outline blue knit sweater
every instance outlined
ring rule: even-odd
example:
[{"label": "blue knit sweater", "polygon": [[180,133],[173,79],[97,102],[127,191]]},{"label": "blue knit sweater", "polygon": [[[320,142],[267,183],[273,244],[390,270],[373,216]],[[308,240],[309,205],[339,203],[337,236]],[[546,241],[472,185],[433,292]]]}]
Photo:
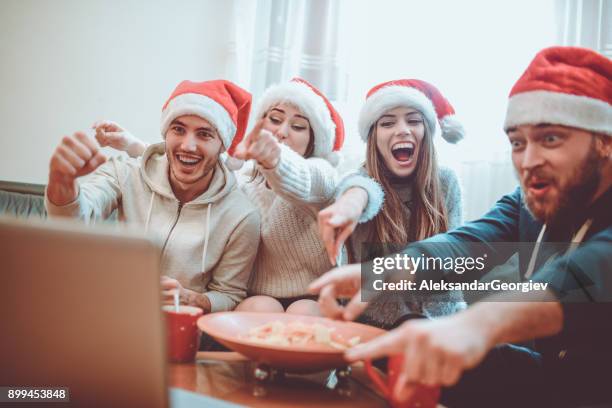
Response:
[{"label": "blue knit sweater", "polygon": [[[360,320],[364,322],[385,328],[390,328],[403,316],[416,313],[431,317],[446,315],[453,313],[466,307],[461,292],[455,291],[443,294],[424,302],[413,299],[402,298],[398,295],[386,295],[381,299],[370,304],[362,316]],[[367,176],[364,167],[344,177],[339,184],[336,193],[336,198],[352,187],[360,185],[360,181],[355,180],[358,175],[362,181],[366,178],[368,185],[361,186],[368,191],[369,199],[368,205],[357,227],[346,244],[350,253],[354,254],[358,258],[352,261],[361,262],[368,261],[360,256],[362,244],[367,242],[372,223],[369,222],[378,214],[384,201],[384,192],[380,186]],[[439,172],[440,183],[445,202],[449,230],[461,225],[463,221],[462,214],[462,200],[460,184],[454,171],[446,167],[440,167]],[[406,216],[410,217],[412,207],[413,187],[412,183],[393,185],[405,205]],[[345,250],[342,258],[347,259]],[[372,187],[373,182],[377,188]]]}]

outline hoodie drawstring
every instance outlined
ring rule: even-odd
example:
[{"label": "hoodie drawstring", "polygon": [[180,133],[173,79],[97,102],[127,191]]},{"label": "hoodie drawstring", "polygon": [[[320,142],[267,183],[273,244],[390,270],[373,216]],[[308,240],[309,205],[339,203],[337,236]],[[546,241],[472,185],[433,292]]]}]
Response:
[{"label": "hoodie drawstring", "polygon": [[205,272],[205,266],[207,250],[209,240],[210,228],[209,229],[210,222],[210,218],[212,203],[209,203],[207,208],[206,223],[206,229],[205,236],[203,253],[202,258],[201,270]]},{"label": "hoodie drawstring", "polygon": [[151,196],[150,202],[146,218],[145,223],[145,233],[148,233],[149,225],[153,208],[155,193],[156,192],[152,191]]},{"label": "hoodie drawstring", "polygon": [[[202,257],[201,270],[203,271],[205,270],[205,266],[207,251],[210,233],[210,219],[212,203],[209,203],[207,208],[206,217],[206,225],[204,245]],[[148,233],[150,221],[154,204],[155,192],[152,191],[150,202],[145,222],[145,232]]]},{"label": "hoodie drawstring", "polygon": [[[546,230],[546,224],[544,224],[541,230],[537,239],[536,244],[531,256],[526,273],[525,274],[525,278],[530,278],[534,271],[535,265],[539,250],[541,244],[543,240],[544,234]],[[583,241],[585,236],[593,221],[593,219],[588,219],[573,236],[570,245],[566,251],[565,256],[575,249],[577,245]]]}]

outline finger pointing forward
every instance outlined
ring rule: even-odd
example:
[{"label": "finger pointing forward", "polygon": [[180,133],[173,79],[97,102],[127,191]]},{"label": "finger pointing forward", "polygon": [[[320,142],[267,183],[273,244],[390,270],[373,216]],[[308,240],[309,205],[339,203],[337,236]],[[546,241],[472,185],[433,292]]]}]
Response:
[{"label": "finger pointing forward", "polygon": [[243,160],[249,160],[248,151],[250,146],[259,139],[259,135],[263,127],[264,122],[261,118],[255,125],[254,127],[236,147],[234,157]]}]

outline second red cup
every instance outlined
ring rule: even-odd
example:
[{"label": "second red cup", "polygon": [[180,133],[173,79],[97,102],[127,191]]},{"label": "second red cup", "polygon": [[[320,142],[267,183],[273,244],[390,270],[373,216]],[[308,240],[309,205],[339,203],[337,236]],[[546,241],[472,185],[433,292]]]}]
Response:
[{"label": "second red cup", "polygon": [[404,356],[400,354],[389,356],[387,368],[388,366],[386,383],[380,376],[369,360],[364,361],[367,374],[385,396],[393,408],[436,408],[440,395],[440,387],[432,387],[419,384],[408,385],[412,388],[411,397],[406,401],[401,402],[396,400],[393,396],[393,392],[401,371],[404,360]]}]

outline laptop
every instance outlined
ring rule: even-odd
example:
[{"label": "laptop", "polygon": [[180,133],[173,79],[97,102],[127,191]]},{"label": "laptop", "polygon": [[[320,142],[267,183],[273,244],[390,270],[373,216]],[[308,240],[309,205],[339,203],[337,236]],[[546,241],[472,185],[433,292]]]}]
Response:
[{"label": "laptop", "polygon": [[75,221],[22,221],[0,217],[0,386],[68,387],[70,406],[105,407],[145,406],[152,407],[218,406],[222,407],[237,406],[220,400],[177,389],[167,390],[165,336],[161,311],[159,280],[159,248],[141,235],[116,226],[88,227]]}]

